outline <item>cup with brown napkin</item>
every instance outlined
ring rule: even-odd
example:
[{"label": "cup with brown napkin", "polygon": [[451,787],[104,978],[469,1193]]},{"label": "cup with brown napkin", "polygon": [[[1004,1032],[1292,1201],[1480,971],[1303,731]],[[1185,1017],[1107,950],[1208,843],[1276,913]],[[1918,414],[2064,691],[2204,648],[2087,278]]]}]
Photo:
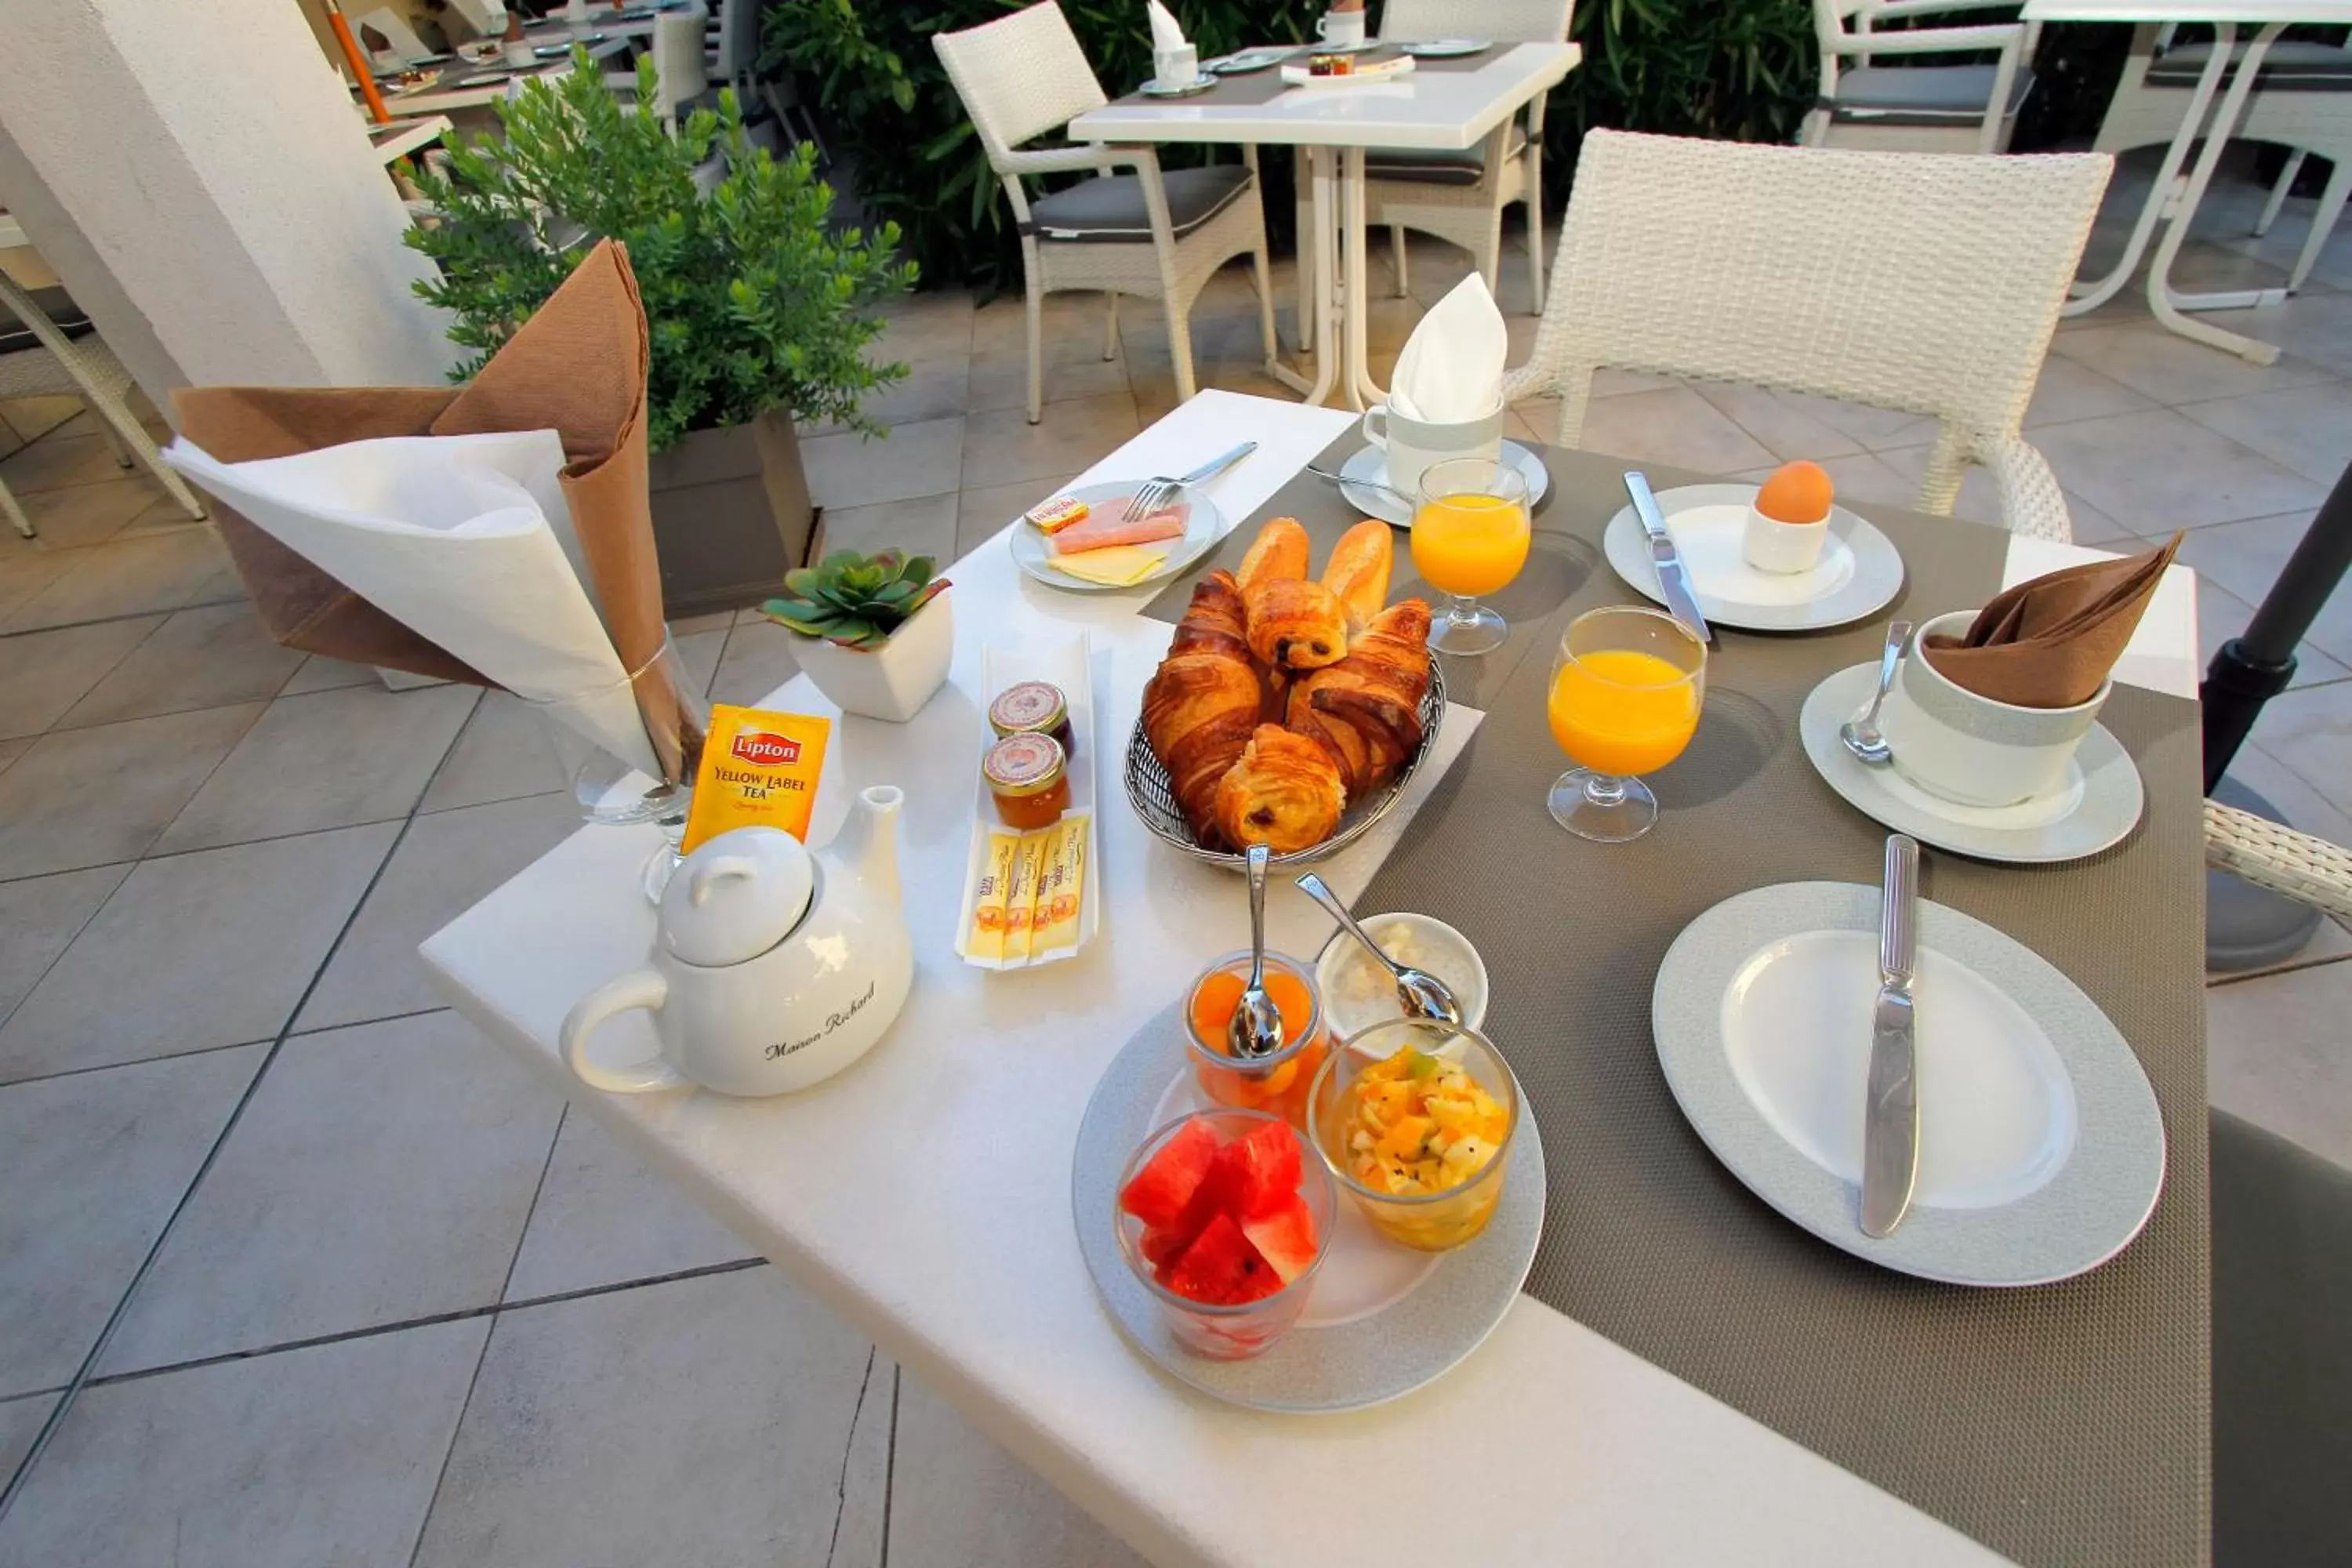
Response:
[{"label": "cup with brown napkin", "polygon": [[2006,589],[1978,612],[1953,612],[1925,622],[1879,718],[1897,771],[1929,793],[1969,806],[2005,807],[2054,793],[2065,784],[2068,766],[2112,688],[2111,675],[2180,543],[2179,537],[2144,554],[2063,569]]}]

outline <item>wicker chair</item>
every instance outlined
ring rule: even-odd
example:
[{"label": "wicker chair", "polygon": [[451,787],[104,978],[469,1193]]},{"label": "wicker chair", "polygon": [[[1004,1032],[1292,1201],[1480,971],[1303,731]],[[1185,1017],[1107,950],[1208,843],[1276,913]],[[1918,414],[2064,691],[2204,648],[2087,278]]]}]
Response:
[{"label": "wicker chair", "polygon": [[1969,461],[1992,471],[2006,526],[2021,533],[2064,542],[2072,536],[2064,500],[2044,458],[2020,437],[2021,424],[2112,163],[2104,154],[2011,157],[1875,153],[1739,144],[1596,131],[1588,133],[1559,237],[1550,294],[1528,363],[1506,374],[1507,401],[1554,394],[1560,399],[1558,441],[1578,445],[1596,370],[1605,367],[1762,384],[1936,417],[1939,429],[1921,488],[1921,510],[1948,515]]},{"label": "wicker chair", "polygon": [[[26,345],[0,353],[0,398],[65,395],[79,397],[95,415],[99,429],[120,466],[128,468],[136,460],[192,518],[205,518],[204,506],[178,475],[163,464],[155,446],[122,400],[133,379],[110,348],[80,321],[61,328],[38,300],[4,271],[0,271],[0,304],[30,336]],[[37,529],[5,484],[0,482],[0,512],[23,537],[34,538]]]},{"label": "wicker chair", "polygon": [[[1042,303],[1045,293],[1070,290],[1101,291],[1108,297],[1104,358],[1117,356],[1117,299],[1121,293],[1161,300],[1165,307],[1179,399],[1189,400],[1196,391],[1188,321],[1191,305],[1225,260],[1246,254],[1253,261],[1266,364],[1276,358],[1269,265],[1255,149],[1244,149],[1244,163],[1163,172],[1149,147],[1068,146],[1023,150],[1019,146],[1108,101],[1059,6],[1045,0],[1006,17],[961,32],[935,34],[932,42],[1010,198],[1020,231],[1026,285],[1028,369],[1027,417],[1034,425],[1042,416]],[[1099,176],[1031,202],[1023,177],[1080,170],[1100,171]],[[1134,174],[1109,174],[1123,165]]]},{"label": "wicker chair", "polygon": [[2209,799],[2205,804],[2207,865],[2307,905],[2340,920],[2352,921],[2352,851],[2316,837]]},{"label": "wicker chair", "polygon": [[[2012,0],[1812,0],[1821,54],[1819,96],[1801,132],[1805,145],[1906,152],[2001,152],[2007,150],[2018,113],[2035,82],[2030,65],[2039,38],[2038,22],[1910,28],[1885,34],[1871,30],[1875,22],[2016,6]],[[1876,63],[1878,57],[1926,53],[1998,51],[1996,63],[1893,68]]]},{"label": "wicker chair", "polygon": [[[1366,153],[1366,226],[1390,227],[1397,295],[1409,292],[1405,231],[1427,233],[1468,250],[1491,293],[1498,283],[1502,211],[1514,202],[1525,204],[1533,310],[1543,306],[1542,142],[1545,100],[1540,95],[1528,105],[1524,121],[1515,118],[1496,130],[1480,147],[1455,153],[1372,148]],[[1386,41],[1421,40],[1465,36],[1507,43],[1564,41],[1570,25],[1571,0],[1387,0],[1381,13],[1380,37]],[[1310,315],[1306,292],[1312,280],[1301,276],[1301,348]],[[1311,234],[1311,208],[1303,199],[1298,206],[1299,234]]]}]

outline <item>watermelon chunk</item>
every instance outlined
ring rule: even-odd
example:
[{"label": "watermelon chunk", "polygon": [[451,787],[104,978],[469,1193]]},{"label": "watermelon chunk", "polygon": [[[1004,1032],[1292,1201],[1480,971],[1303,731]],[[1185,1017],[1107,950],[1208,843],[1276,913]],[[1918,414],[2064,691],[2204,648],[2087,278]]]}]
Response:
[{"label": "watermelon chunk", "polygon": [[1318,1240],[1313,1215],[1304,1198],[1294,1194],[1287,1203],[1275,1207],[1271,1212],[1244,1220],[1240,1226],[1244,1237],[1275,1270],[1285,1285],[1295,1281],[1313,1265],[1318,1255]]},{"label": "watermelon chunk", "polygon": [[[1174,1226],[1191,1202],[1219,1152],[1217,1136],[1205,1122],[1192,1121],[1180,1129],[1129,1183],[1119,1197],[1120,1206],[1154,1229]],[[1199,1230],[1197,1225],[1182,1232],[1187,1240]]]},{"label": "watermelon chunk", "polygon": [[1159,1271],[1164,1271],[1174,1263],[1192,1239],[1191,1236],[1172,1228],[1147,1228],[1140,1238],[1139,1249],[1142,1257]]},{"label": "watermelon chunk", "polygon": [[1286,1124],[1266,1123],[1234,1140],[1217,1153],[1217,1163],[1233,1168],[1229,1180],[1235,1193],[1234,1215],[1238,1220],[1270,1213],[1297,1199],[1303,1173],[1298,1140]]},{"label": "watermelon chunk", "polygon": [[1256,1300],[1278,1292],[1285,1283],[1270,1263],[1256,1251],[1230,1214],[1216,1214],[1168,1272],[1165,1288],[1189,1300],[1206,1305],[1238,1305]]}]

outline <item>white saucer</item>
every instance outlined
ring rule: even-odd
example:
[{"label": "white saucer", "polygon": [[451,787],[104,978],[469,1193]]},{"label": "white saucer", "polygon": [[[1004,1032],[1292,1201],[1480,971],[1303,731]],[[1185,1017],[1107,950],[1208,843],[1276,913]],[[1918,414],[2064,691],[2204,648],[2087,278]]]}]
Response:
[{"label": "white saucer", "polygon": [[[1412,521],[1412,508],[1396,492],[1374,487],[1389,483],[1385,450],[1368,443],[1344,461],[1339,471],[1344,478],[1340,487],[1344,498],[1367,515],[1409,529]],[[1549,475],[1541,458],[1527,446],[1507,438],[1502,442],[1501,459],[1514,467],[1528,485],[1530,511],[1542,501],[1549,488]],[[1349,483],[1345,480],[1366,481],[1370,483]]]},{"label": "white saucer", "polygon": [[1653,993],[1653,1026],[1662,1068],[1682,1110],[1718,1160],[1766,1203],[1820,1238],[1875,1264],[1921,1278],[1969,1286],[2029,1286],[2072,1277],[2113,1258],[2138,1234],[2160,1193],[2167,1158],[2156,1098],[2132,1049],[2096,1005],[2051,963],[1989,925],[1932,901],[1919,902],[1916,1043],[1921,1127],[1917,1192],[1911,1211],[1889,1237],[1871,1239],[1858,1226],[1863,1115],[1872,1036],[1880,889],[1864,885],[1810,881],[1757,889],[1710,908],[1680,934],[1663,960]]},{"label": "white saucer", "polygon": [[1465,57],[1479,53],[1492,47],[1490,40],[1465,38],[1446,38],[1421,41],[1402,42],[1398,46],[1402,53],[1420,58],[1446,58]]},{"label": "white saucer", "polygon": [[1864,707],[1875,687],[1875,661],[1832,673],[1808,695],[1800,716],[1800,739],[1807,758],[1834,791],[1865,816],[1930,845],[1973,858],[2006,863],[2054,863],[2082,858],[2113,847],[2129,835],[2140,818],[2146,796],[2136,763],[2111,731],[2095,722],[2079,746],[2063,785],[2050,795],[2006,807],[1971,806],[1944,799],[1914,784],[1893,764],[1872,766],[1854,757],[1839,740],[1839,727]]},{"label": "white saucer", "polygon": [[1200,95],[1214,89],[1216,83],[1216,77],[1204,74],[1191,83],[1181,85],[1163,84],[1156,79],[1145,81],[1137,90],[1144,96],[1158,99],[1182,99]]},{"label": "white saucer", "polygon": [[[1725,483],[1685,486],[1659,492],[1655,499],[1690,575],[1701,612],[1711,624],[1752,630],[1799,631],[1827,629],[1867,618],[1892,603],[1904,584],[1904,563],[1892,542],[1867,521],[1843,508],[1833,506],[1822,554],[1811,573],[1767,574],[1746,563],[1742,545],[1748,510],[1759,487]],[[1629,503],[1613,515],[1604,532],[1603,550],[1611,566],[1630,586],[1654,601],[1664,603],[1644,533]]]}]

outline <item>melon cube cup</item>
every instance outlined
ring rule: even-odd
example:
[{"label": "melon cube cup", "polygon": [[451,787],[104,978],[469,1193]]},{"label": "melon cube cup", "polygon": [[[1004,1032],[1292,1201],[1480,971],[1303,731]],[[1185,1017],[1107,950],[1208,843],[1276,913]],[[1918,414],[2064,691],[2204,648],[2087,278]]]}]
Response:
[{"label": "melon cube cup", "polygon": [[1304,1129],[1309,1085],[1329,1046],[1319,986],[1312,965],[1268,950],[1264,959],[1266,975],[1282,974],[1296,982],[1307,997],[1309,1013],[1303,1026],[1287,1036],[1281,1049],[1266,1057],[1240,1062],[1226,1053],[1223,1035],[1205,1039],[1193,1026],[1192,1001],[1205,983],[1220,973],[1246,977],[1253,954],[1241,949],[1214,959],[1187,990],[1183,1023],[1187,1057],[1202,1096],[1223,1107],[1272,1112]]},{"label": "melon cube cup", "polygon": [[1289,1333],[1306,1309],[1318,1274],[1328,1252],[1338,1198],[1332,1179],[1314,1148],[1281,1117],[1259,1111],[1212,1110],[1185,1114],[1158,1129],[1138,1148],[1119,1177],[1116,1191],[1121,1194],[1166,1144],[1191,1123],[1206,1123],[1222,1146],[1264,1125],[1280,1125],[1299,1145],[1302,1173],[1299,1192],[1313,1217],[1316,1233],[1316,1257],[1297,1278],[1274,1294],[1245,1304],[1223,1306],[1195,1302],[1160,1285],[1139,1247],[1147,1226],[1113,1200],[1114,1226],[1122,1257],[1159,1308],[1173,1339],[1187,1352],[1208,1359],[1240,1360],[1258,1355]]}]

